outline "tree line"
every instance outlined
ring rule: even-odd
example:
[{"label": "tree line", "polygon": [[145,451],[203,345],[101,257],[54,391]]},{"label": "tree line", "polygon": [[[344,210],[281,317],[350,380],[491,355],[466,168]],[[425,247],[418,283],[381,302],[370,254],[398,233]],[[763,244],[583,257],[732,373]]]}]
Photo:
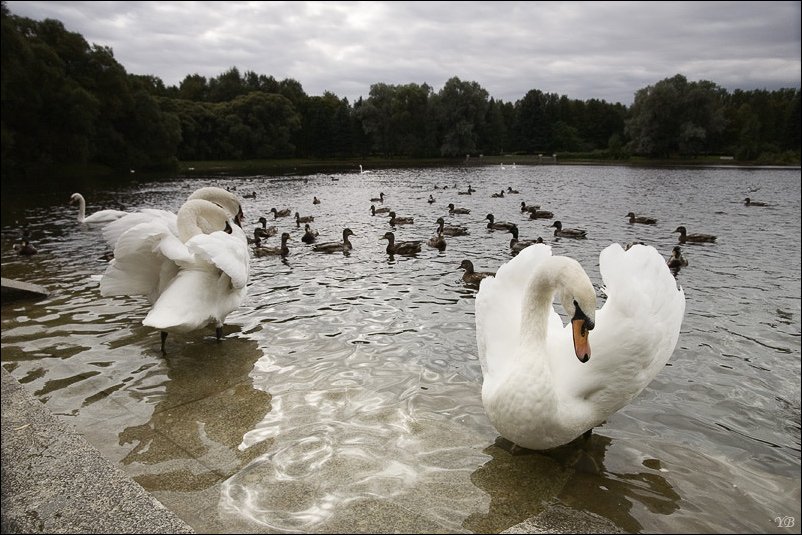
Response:
[{"label": "tree line", "polygon": [[596,99],[583,101],[533,89],[515,103],[494,99],[478,83],[451,77],[438,92],[427,84],[372,84],[368,97],[351,102],[330,92],[310,97],[295,79],[280,80],[234,67],[214,78],[188,74],[177,86],[165,86],[159,77],[128,74],[107,46],[89,45],[80,34],[67,31],[61,22],[51,19],[37,21],[12,15],[2,3],[2,171],[4,178],[26,177],[68,165],[98,164],[116,169],[171,169],[180,161],[297,158],[463,158],[467,155],[564,153],[602,159],[694,157],[713,154],[733,155],[737,160],[800,163],[800,89],[728,91],[709,81],[694,82],[679,74],[636,91],[631,107]]}]

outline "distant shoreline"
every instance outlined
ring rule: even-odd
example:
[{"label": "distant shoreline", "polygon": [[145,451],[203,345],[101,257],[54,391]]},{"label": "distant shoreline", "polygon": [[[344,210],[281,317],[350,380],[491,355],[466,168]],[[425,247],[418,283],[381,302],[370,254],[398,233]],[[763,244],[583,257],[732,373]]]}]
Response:
[{"label": "distant shoreline", "polygon": [[729,159],[725,160],[716,158],[663,160],[635,159],[622,160],[557,158],[556,163],[552,157],[516,156],[489,156],[464,159],[403,159],[395,158],[383,159],[373,158],[361,160],[311,160],[305,159],[283,160],[205,161],[181,162],[177,174],[184,176],[215,174],[257,174],[278,175],[327,173],[358,172],[361,164],[364,170],[404,167],[425,167],[458,166],[474,167],[503,165],[507,168],[513,165],[531,166],[536,165],[564,165],[674,167],[776,169],[800,169],[800,165],[773,164],[741,162]]},{"label": "distant shoreline", "polygon": [[360,165],[366,170],[395,168],[456,166],[471,167],[510,166],[565,165],[655,167],[770,169],[800,169],[799,161],[795,163],[764,161],[739,161],[727,156],[704,156],[696,158],[654,159],[635,157],[624,159],[612,159],[563,155],[558,154],[556,159],[551,155],[517,155],[473,156],[466,158],[379,158],[375,157],[330,159],[227,160],[181,161],[169,169],[136,169],[116,170],[100,165],[65,166],[43,170],[35,176],[16,177],[9,173],[3,176],[3,192],[29,188],[32,180],[40,186],[51,183],[77,182],[76,186],[89,182],[116,182],[170,176],[185,178],[194,176],[225,175],[239,176],[254,175],[281,176],[323,174],[359,173]]}]

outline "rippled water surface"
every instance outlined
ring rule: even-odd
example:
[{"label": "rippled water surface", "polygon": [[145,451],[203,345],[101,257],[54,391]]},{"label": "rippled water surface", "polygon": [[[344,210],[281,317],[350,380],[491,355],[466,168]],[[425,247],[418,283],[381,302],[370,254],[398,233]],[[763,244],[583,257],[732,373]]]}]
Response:
[{"label": "rippled water surface", "polygon": [[[628,532],[797,532],[800,519],[800,175],[799,169],[662,169],[563,165],[376,170],[371,173],[274,177],[191,177],[130,183],[115,190],[97,188],[83,192],[90,212],[109,207],[177,209],[190,193],[204,184],[258,193],[243,202],[250,232],[260,215],[292,235],[289,258],[253,257],[247,301],[228,318],[223,342],[215,342],[212,330],[168,337],[166,357],[159,352],[159,334],[140,325],[149,307],[143,298],[102,298],[97,287],[107,249],[97,230],[76,223],[76,208],[66,203],[74,186],[3,199],[2,276],[46,286],[52,293],[45,300],[2,304],[2,363],[33,394],[198,531],[237,532],[488,532],[504,530],[555,503],[602,516]],[[474,321],[474,289],[461,282],[460,260],[471,259],[478,270],[494,270],[510,259],[509,234],[485,229],[485,214],[518,223],[521,240],[542,236],[556,253],[577,257],[599,289],[598,253],[611,242],[645,241],[667,256],[677,241],[676,226],[718,235],[717,243],[683,247],[690,264],[676,275],[688,299],[680,339],[669,364],[640,396],[594,431],[593,436],[550,452],[510,455],[487,420],[482,407]],[[414,224],[396,228],[397,239],[429,239],[438,217],[469,227],[470,236],[449,238],[445,252],[425,247],[416,257],[388,257],[379,238],[390,228],[385,215],[370,216],[370,198],[382,193],[398,215],[415,217]],[[337,241],[346,225],[354,231],[352,254],[319,254],[300,241],[302,232],[290,218],[272,221],[272,207],[314,216],[321,241]],[[520,215],[521,200],[554,212],[565,226],[586,228],[588,240],[554,240],[548,219],[530,220]],[[33,257],[18,257],[11,247],[25,227],[40,251]],[[656,226],[630,225],[624,215],[630,211],[659,218]],[[449,202],[472,209],[470,215],[447,215]],[[744,207],[745,196],[772,204],[767,207]],[[490,195],[509,186],[521,192],[499,198]],[[795,518],[795,528],[779,527],[777,518]],[[457,195],[471,184],[474,195]]]}]

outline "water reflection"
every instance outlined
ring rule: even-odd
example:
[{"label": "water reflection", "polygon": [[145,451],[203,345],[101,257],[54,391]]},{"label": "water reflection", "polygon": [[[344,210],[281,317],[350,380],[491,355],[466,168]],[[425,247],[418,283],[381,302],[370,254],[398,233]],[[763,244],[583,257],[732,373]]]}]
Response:
[{"label": "water reflection", "polygon": [[120,461],[131,468],[138,482],[151,491],[169,490],[194,491],[206,488],[236,472],[271,446],[268,440],[243,452],[238,449],[243,436],[271,410],[271,394],[255,388],[249,374],[262,353],[255,341],[229,336],[220,342],[185,337],[165,357],[166,375],[161,385],[163,392],[148,422],[123,429],[118,436],[120,445],[134,445]]},{"label": "water reflection", "polygon": [[631,513],[634,504],[643,504],[652,514],[669,515],[678,510],[681,498],[668,481],[659,474],[660,462],[652,458],[644,464],[651,471],[619,474],[607,471],[604,464],[605,454],[613,441],[608,437],[592,433],[588,438],[581,437],[566,445],[546,451],[538,452],[521,448],[500,437],[495,444],[483,450],[493,458],[471,475],[471,481],[491,496],[490,507],[486,513],[473,513],[462,523],[465,528],[478,533],[498,532],[540,513],[551,503],[559,502],[580,512],[590,512],[610,520],[612,524],[629,533],[638,533],[644,528]]}]

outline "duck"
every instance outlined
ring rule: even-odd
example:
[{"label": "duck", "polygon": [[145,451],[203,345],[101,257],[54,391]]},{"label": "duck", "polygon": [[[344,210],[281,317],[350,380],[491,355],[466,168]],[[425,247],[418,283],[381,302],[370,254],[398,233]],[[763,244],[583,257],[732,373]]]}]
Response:
[{"label": "duck", "polygon": [[657,223],[657,219],[655,218],[643,216],[636,216],[631,210],[625,217],[629,218],[629,223],[632,224],[637,223],[650,225],[654,225]]},{"label": "duck", "polygon": [[433,196],[433,195],[430,194],[428,200],[426,201],[430,204],[436,202]]},{"label": "duck", "polygon": [[390,216],[389,223],[392,226],[407,224],[414,224],[414,218],[410,217],[398,217],[394,211],[390,211],[388,215]]},{"label": "duck", "polygon": [[458,195],[472,195],[473,192],[477,190],[473,189],[471,185],[469,185],[467,190],[465,191],[460,191],[459,190]]},{"label": "duck", "polygon": [[277,247],[271,247],[263,246],[260,239],[258,238],[254,245],[253,251],[256,256],[262,256],[275,255],[283,257],[283,258],[289,255],[289,248],[287,242],[292,238],[288,232],[283,232],[281,236],[281,244]]},{"label": "duck", "polygon": [[451,202],[448,206],[450,215],[451,214],[470,214],[470,209],[465,208],[457,207],[452,203]]},{"label": "duck", "polygon": [[280,217],[287,217],[291,215],[291,211],[290,209],[286,209],[278,210],[275,208],[273,208],[269,211],[274,214],[274,219],[276,219]]},{"label": "duck", "polygon": [[302,242],[307,244],[315,242],[319,234],[317,230],[312,229],[309,224],[305,224],[305,231],[301,239]]},{"label": "duck", "polygon": [[438,232],[446,235],[453,236],[459,236],[468,235],[469,233],[468,228],[461,226],[451,226],[453,225],[446,226],[443,217],[439,217],[436,221],[438,228]]},{"label": "duck", "polygon": [[427,243],[428,246],[438,249],[441,252],[445,250],[447,244],[442,231],[438,228],[435,235],[430,238]]},{"label": "duck", "polygon": [[493,230],[504,230],[509,231],[515,224],[510,222],[502,221],[495,221],[495,217],[492,213],[488,213],[485,219],[489,221],[486,228]]},{"label": "duck", "polygon": [[383,192],[380,192],[379,197],[375,197],[370,199],[371,202],[378,202],[383,203],[384,201],[384,196],[385,196]]},{"label": "duck", "polygon": [[521,212],[532,212],[538,210],[540,207],[540,205],[527,205],[525,201],[521,201]]},{"label": "duck", "polygon": [[543,243],[541,236],[534,240],[519,240],[519,230],[516,224],[512,226],[509,231],[513,236],[511,240],[509,245],[512,253],[515,254],[519,253],[521,250],[531,245],[539,243]]},{"label": "duck", "polygon": [[391,255],[395,254],[408,255],[413,255],[419,253],[421,250],[421,245],[420,241],[404,241],[396,242],[394,232],[387,231],[380,239],[384,240],[388,240],[388,244],[386,248],[386,252]]},{"label": "duck", "polygon": [[204,199],[189,199],[176,212],[176,233],[164,219],[155,219],[138,224],[125,231],[116,242],[114,256],[100,279],[100,291],[103,296],[144,295],[152,305],[142,323],[161,332],[161,352],[166,354],[165,345],[168,333],[188,333],[202,328],[212,322],[215,326],[216,339],[220,341],[225,318],[241,304],[246,295],[249,276],[249,255],[246,236],[229,211],[217,204]]},{"label": "duck", "polygon": [[465,259],[460,263],[460,268],[465,270],[462,278],[465,283],[474,285],[478,285],[486,278],[495,276],[496,272],[479,272],[475,271],[472,261]]},{"label": "duck", "polygon": [[267,219],[263,216],[258,219],[258,221],[262,226],[257,226],[254,230],[254,236],[265,239],[273,236],[277,234],[278,230],[276,226],[267,227]]},{"label": "duck", "polygon": [[554,237],[567,237],[571,238],[582,239],[586,238],[586,231],[581,229],[563,228],[561,221],[557,220],[550,227],[556,227],[554,233]]},{"label": "duck", "polygon": [[716,241],[717,237],[714,235],[698,233],[692,234],[687,234],[686,226],[678,226],[673,232],[680,232],[679,241],[680,244],[685,244],[686,242],[697,243],[711,243]]},{"label": "duck", "polygon": [[246,193],[242,196],[245,198],[257,199],[256,198],[256,193],[254,190],[251,194]]},{"label": "duck", "polygon": [[318,252],[326,253],[341,252],[348,253],[353,247],[348,237],[355,235],[350,228],[344,228],[342,236],[342,241],[338,242],[330,242],[313,245],[313,251]]},{"label": "duck", "polygon": [[495,193],[491,194],[491,198],[503,198],[504,196],[504,191],[503,189],[499,192],[501,193]]},{"label": "duck", "polygon": [[536,209],[529,211],[529,219],[550,219],[554,217],[553,212],[545,210]]},{"label": "duck", "polygon": [[26,238],[19,243],[13,245],[13,249],[20,255],[25,256],[30,256],[36,254],[38,251]]},{"label": "duck", "polygon": [[392,209],[388,207],[384,207],[376,208],[375,205],[371,205],[370,212],[371,210],[371,215],[375,216],[378,213],[389,213]]},{"label": "duck", "polygon": [[312,200],[313,205],[316,205],[321,203],[321,201],[315,196],[313,196],[313,202]]},{"label": "duck", "polygon": [[768,204],[764,202],[756,201],[752,200],[748,197],[744,199],[744,202],[745,206],[758,206],[762,207],[764,206],[768,206]]},{"label": "duck", "polygon": [[101,210],[94,213],[88,216],[85,215],[86,205],[85,198],[79,193],[73,193],[70,198],[70,204],[78,203],[78,214],[77,219],[79,223],[90,225],[107,224],[128,215],[128,212],[113,209]]},{"label": "duck", "polygon": [[295,218],[297,226],[300,227],[301,222],[302,223],[309,223],[314,221],[314,216],[300,216],[299,212],[295,212]]},{"label": "duck", "polygon": [[668,267],[673,270],[677,270],[688,265],[688,261],[682,254],[680,246],[674,246],[672,250],[671,254],[667,262]]},{"label": "duck", "polygon": [[508,186],[507,191],[508,194],[517,194],[521,193],[517,190],[515,190],[510,186]]},{"label": "duck", "polygon": [[[613,243],[600,252],[599,266],[607,301],[596,311],[596,291],[583,267],[573,257],[553,256],[550,245],[538,244],[528,247],[498,269],[496,276],[483,281],[476,296],[475,317],[478,352],[482,373],[482,404],[490,422],[501,436],[521,447],[533,450],[546,450],[566,444],[591,431],[640,394],[666,365],[677,345],[685,309],[685,297],[662,257],[653,247],[638,245],[625,252],[619,243]],[[553,303],[556,296],[569,320],[565,326]]]}]

